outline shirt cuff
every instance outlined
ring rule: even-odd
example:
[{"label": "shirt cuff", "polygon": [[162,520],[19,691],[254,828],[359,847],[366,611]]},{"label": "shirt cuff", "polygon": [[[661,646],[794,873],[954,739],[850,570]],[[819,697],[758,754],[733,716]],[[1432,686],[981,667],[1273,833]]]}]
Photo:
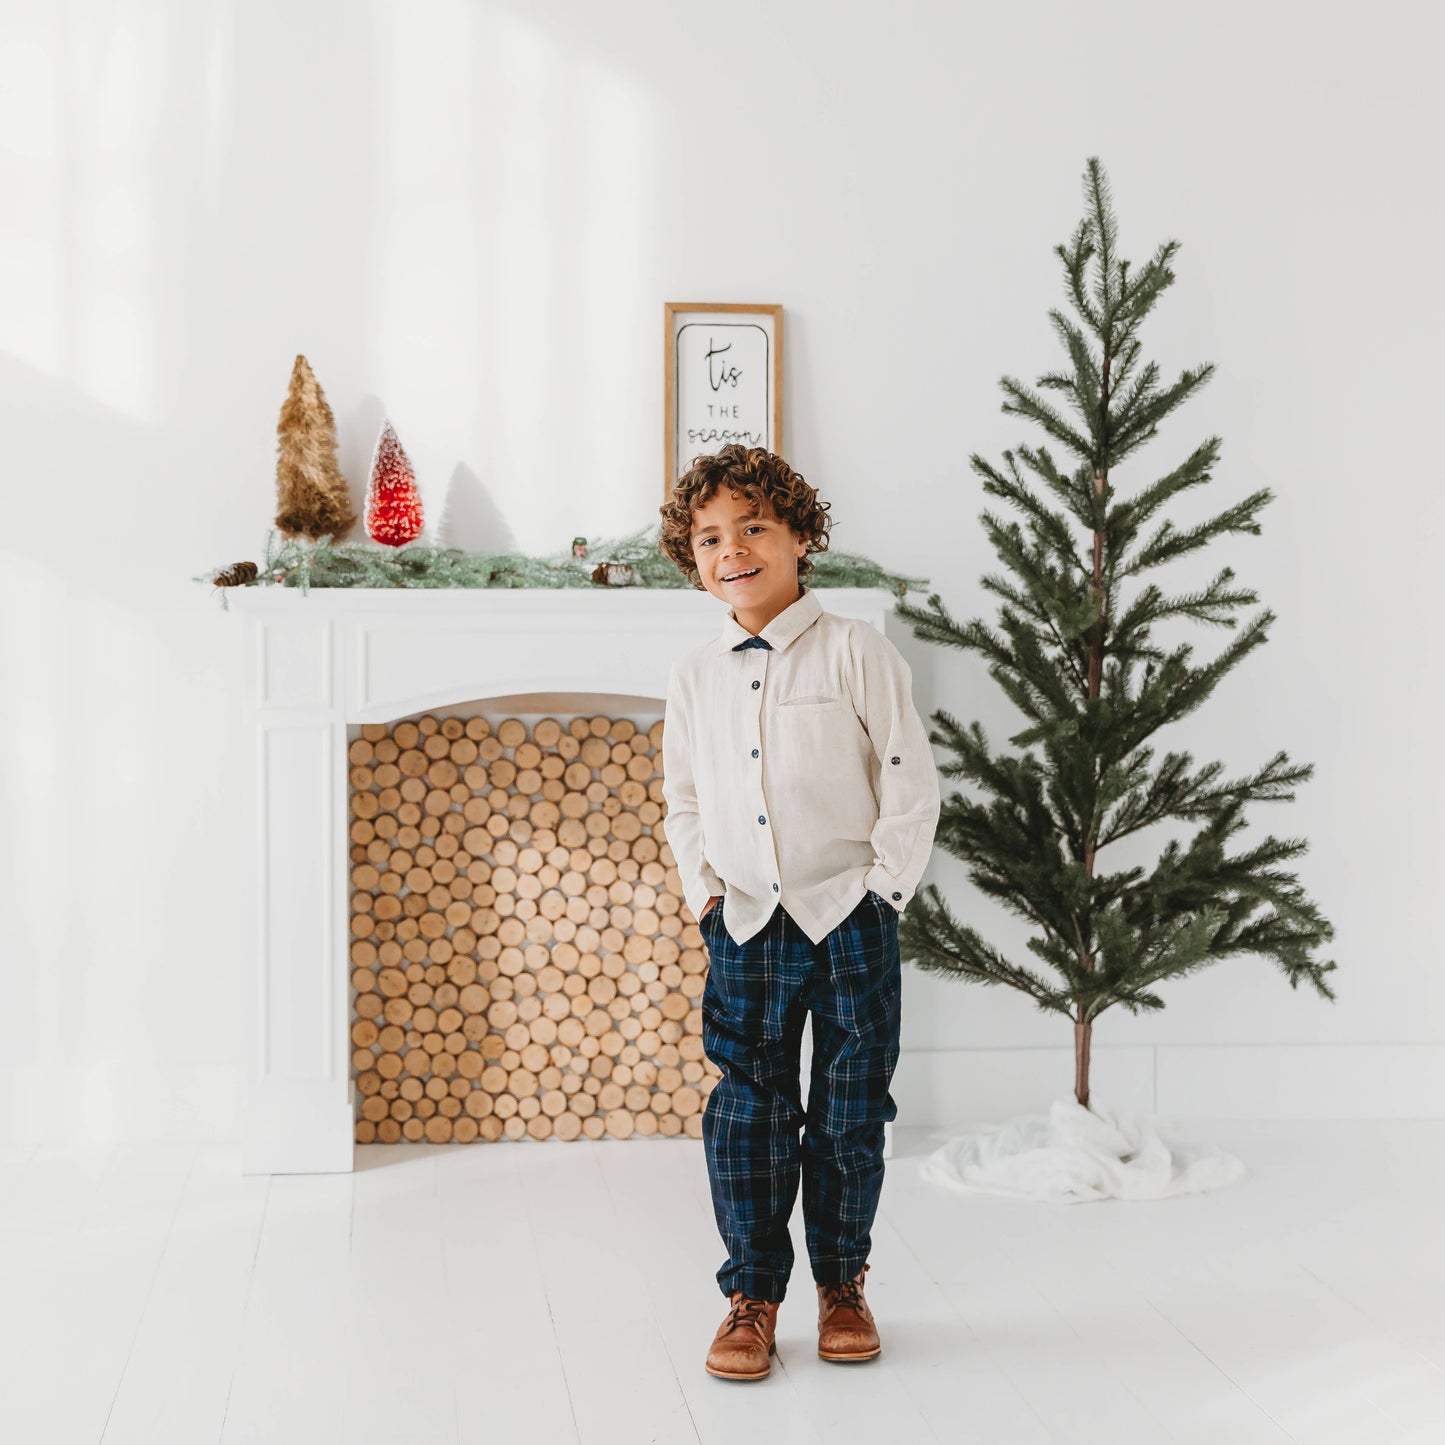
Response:
[{"label": "shirt cuff", "polygon": [[878,894],[887,901],[900,913],[905,909],[913,890],[904,888],[893,876],[886,872],[880,864],[873,867],[865,877],[865,884],[867,888]]}]

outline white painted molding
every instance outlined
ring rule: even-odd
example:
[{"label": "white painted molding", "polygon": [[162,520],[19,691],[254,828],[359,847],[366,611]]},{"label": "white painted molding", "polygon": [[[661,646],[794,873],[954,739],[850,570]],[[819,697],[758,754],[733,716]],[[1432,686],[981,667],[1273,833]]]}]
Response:
[{"label": "white painted molding", "polygon": [[[1432,1119],[1445,1117],[1445,1045],[1425,1043],[1391,1044],[1318,1043],[1233,1045],[1099,1045],[1091,1046],[1091,1099],[1121,1113],[1177,1119]],[[893,1087],[901,1124],[948,1129],[1046,1111],[1051,1100],[1073,1094],[1072,1041],[1055,1048],[903,1049]]]}]

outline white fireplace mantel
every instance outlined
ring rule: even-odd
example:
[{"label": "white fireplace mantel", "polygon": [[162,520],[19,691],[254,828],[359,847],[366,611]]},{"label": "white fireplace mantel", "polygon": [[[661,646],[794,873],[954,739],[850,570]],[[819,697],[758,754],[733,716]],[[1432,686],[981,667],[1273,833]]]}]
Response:
[{"label": "white fireplace mantel", "polygon": [[[244,617],[247,718],[255,728],[253,834],[256,926],[250,949],[243,1168],[248,1173],[332,1172],[352,1169],[354,1132],[350,1058],[348,727],[448,706],[486,701],[488,712],[526,715],[662,714],[670,663],[720,628],[726,606],[709,594],[690,589],[598,588],[552,589],[397,589],[248,587],[230,590],[229,604]],[[895,598],[885,589],[817,588],[817,595],[828,612],[863,619],[882,630]]]}]

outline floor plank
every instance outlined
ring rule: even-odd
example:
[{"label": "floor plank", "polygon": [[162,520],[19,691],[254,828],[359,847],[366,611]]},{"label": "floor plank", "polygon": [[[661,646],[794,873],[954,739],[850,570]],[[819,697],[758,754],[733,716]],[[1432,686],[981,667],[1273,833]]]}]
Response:
[{"label": "floor plank", "polygon": [[342,1445],[351,1381],[387,1368],[382,1341],[358,1332],[351,1316],[362,1292],[352,1275],[348,1252],[354,1182],[360,1174],[272,1175],[246,1299],[235,1365],[219,1438],[222,1445],[290,1444],[311,1440],[320,1445]]},{"label": "floor plank", "polygon": [[[640,1440],[695,1445],[699,1438],[682,1388],[645,1291],[639,1291],[623,1242],[624,1232],[596,1158],[597,1150],[629,1148],[624,1142],[577,1141],[570,1145],[540,1146],[530,1151],[519,1172],[529,1221],[564,1366],[578,1437],[586,1445],[625,1445]],[[631,1148],[666,1148],[669,1141],[640,1141]]]},{"label": "floor plank", "polygon": [[230,1150],[199,1150],[186,1184],[103,1436],[101,1445],[150,1445],[157,1440],[219,1440],[239,1348],[245,1306],[262,1227],[270,1180],[265,1177],[239,1174],[239,1154]]},{"label": "floor plank", "polygon": [[192,1149],[138,1145],[101,1151],[78,1149],[42,1149],[0,1207],[0,1234],[4,1244],[0,1280],[6,1334],[0,1354],[0,1391],[8,1439],[43,1440],[49,1445],[93,1445],[100,1439],[120,1386],[193,1161]]},{"label": "floor plank", "polygon": [[810,1346],[797,1327],[797,1296],[791,1292],[779,1313],[778,1347],[769,1378],[756,1382],[723,1381],[706,1374],[703,1361],[729,1305],[714,1279],[725,1255],[709,1205],[694,1188],[697,1169],[706,1169],[699,1142],[670,1139],[642,1148],[595,1146],[595,1158],[608,1189],[619,1228],[619,1242],[631,1263],[638,1290],[644,1290],[699,1438],[708,1442],[741,1436],[760,1445],[810,1445],[824,1438],[796,1384],[796,1367]]},{"label": "floor plank", "polygon": [[519,1172],[528,1162],[521,1148],[486,1146],[451,1151],[440,1160],[437,1179],[441,1203],[447,1331],[450,1365],[455,1382],[459,1437],[463,1445],[487,1445],[502,1438],[573,1442],[578,1439],[567,1380]]}]

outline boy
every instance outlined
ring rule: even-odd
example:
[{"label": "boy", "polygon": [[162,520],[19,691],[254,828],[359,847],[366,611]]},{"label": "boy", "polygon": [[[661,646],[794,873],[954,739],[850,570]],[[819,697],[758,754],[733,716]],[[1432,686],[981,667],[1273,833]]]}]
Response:
[{"label": "boy", "polygon": [[[910,670],[896,648],[868,623],[829,614],[802,580],[813,569],[807,553],[826,550],[829,506],[783,459],[763,449],[733,445],[694,461],[663,508],[662,549],[700,588],[731,604],[719,636],[685,654],[670,670],[663,738],[665,832],[711,961],[702,1001],[704,1051],[721,1072],[703,1115],[703,1138],[716,1219],[729,1256],[715,1277],[731,1305],[706,1357],[709,1374],[750,1381],[768,1376],[780,1305],[795,1258],[788,1226],[801,1175],[806,1238],[819,1301],[819,1355],[840,1362],[874,1358],[882,1347],[862,1286],[883,1175],[884,1122],[897,1117],[889,1087],[898,1056],[900,978],[897,922],[928,861],[940,807],[938,777],[925,728],[912,703]],[[813,1053],[806,1115],[799,1082],[801,1030],[812,1011]]]}]

